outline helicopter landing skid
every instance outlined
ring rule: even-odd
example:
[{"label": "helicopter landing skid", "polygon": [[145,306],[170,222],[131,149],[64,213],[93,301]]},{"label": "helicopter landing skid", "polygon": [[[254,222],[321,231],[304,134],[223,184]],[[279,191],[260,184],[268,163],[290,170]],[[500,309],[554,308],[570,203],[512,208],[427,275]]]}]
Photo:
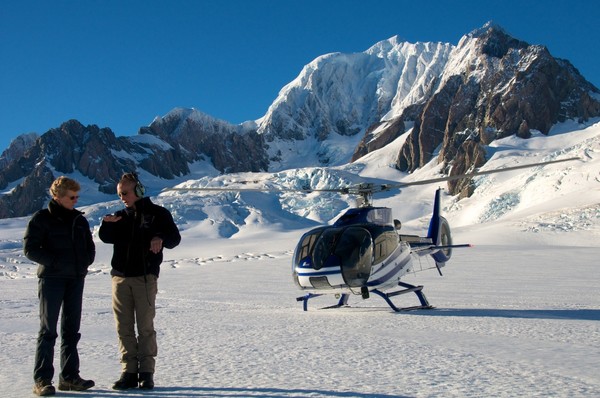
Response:
[{"label": "helicopter landing skid", "polygon": [[[407,311],[421,309],[433,309],[434,307],[430,305],[427,299],[422,291],[423,287],[422,285],[416,286],[406,283],[402,282],[398,282],[398,285],[404,287],[404,289],[388,293],[385,293],[377,289],[370,290],[371,292],[376,294],[383,298],[390,307],[396,312]],[[410,292],[414,292],[417,296],[421,304],[420,306],[405,307],[399,308],[391,301],[390,297],[392,297]]]},{"label": "helicopter landing skid", "polygon": [[[323,295],[325,294],[316,294],[310,293],[306,295],[299,297],[296,298],[297,301],[303,301],[303,310],[307,312],[308,306],[308,300],[311,298],[318,297]],[[345,294],[342,294],[338,302],[338,304],[322,308],[322,309],[326,309],[339,308],[347,305],[349,294],[343,293]]]},{"label": "helicopter landing skid", "polygon": [[[396,312],[407,311],[421,309],[430,309],[435,308],[430,305],[427,299],[422,291],[423,285],[417,286],[402,282],[398,282],[399,286],[404,287],[404,289],[388,293],[385,293],[377,289],[370,290],[371,292],[376,294],[384,299],[389,306]],[[417,296],[421,304],[420,306],[405,307],[399,308],[391,301],[390,297],[392,297],[410,292],[414,292]],[[298,297],[295,300],[303,302],[303,310],[307,312],[308,306],[308,300],[312,298],[321,296],[325,294],[317,294],[309,293],[304,296]],[[323,309],[328,309],[339,308],[347,305],[349,297],[349,294],[345,293],[341,295],[341,296],[337,304],[322,308]]]}]

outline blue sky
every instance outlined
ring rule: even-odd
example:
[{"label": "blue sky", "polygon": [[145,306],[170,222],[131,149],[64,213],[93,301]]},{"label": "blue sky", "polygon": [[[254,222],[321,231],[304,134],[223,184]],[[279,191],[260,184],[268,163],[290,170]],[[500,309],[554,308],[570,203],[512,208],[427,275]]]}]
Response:
[{"label": "blue sky", "polygon": [[262,118],[282,87],[296,77],[304,65],[320,55],[332,52],[362,52],[378,41],[397,35],[410,42],[429,41],[457,44],[462,36],[492,20],[518,39],[547,46],[555,57],[568,59],[593,84],[600,88],[600,5],[596,0],[494,1],[314,0],[161,0],[128,1],[124,0],[13,0],[3,2],[0,10],[0,152],[18,135],[32,131],[43,133],[69,119],[110,128],[119,136],[136,134],[140,126],[149,125],[155,116],[162,116],[175,107],[193,107],[215,117],[235,123]]}]

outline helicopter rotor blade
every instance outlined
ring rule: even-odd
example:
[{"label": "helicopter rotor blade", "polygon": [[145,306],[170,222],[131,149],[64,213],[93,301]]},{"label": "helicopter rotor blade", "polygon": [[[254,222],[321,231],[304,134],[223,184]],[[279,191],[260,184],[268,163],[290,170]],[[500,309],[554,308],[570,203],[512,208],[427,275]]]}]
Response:
[{"label": "helicopter rotor blade", "polygon": [[[399,189],[410,186],[424,185],[442,182],[453,181],[478,176],[529,168],[577,160],[582,160],[578,157],[577,157],[527,164],[499,169],[488,170],[443,177],[403,183],[380,184],[370,183],[363,183],[352,186],[340,188],[320,189],[307,187],[303,188],[263,188],[241,187],[200,187],[178,188],[165,188],[160,192],[165,192],[174,191],[178,192],[193,191],[218,192],[272,192],[276,193],[283,192],[301,192],[305,193],[318,192],[326,192],[358,195],[363,197],[368,203],[368,196],[374,193],[388,191],[394,189]],[[235,183],[241,184],[256,183],[256,181],[236,181]]]},{"label": "helicopter rotor blade", "polygon": [[[300,188],[268,188],[230,187],[191,187],[187,188],[164,188],[161,192],[177,191],[181,192],[186,191],[226,192],[305,192],[303,193],[321,192],[348,193],[348,188],[324,189]],[[237,183],[243,183],[242,181]]]},{"label": "helicopter rotor blade", "polygon": [[562,159],[543,162],[526,164],[525,165],[513,166],[500,169],[487,170],[461,174],[453,176],[442,177],[430,179],[411,182],[394,184],[387,184],[387,189],[401,188],[409,186],[423,185],[441,182],[445,182],[474,177],[476,176],[492,174],[534,167],[571,161],[576,160],[582,160],[578,157],[571,157],[573,158]]}]

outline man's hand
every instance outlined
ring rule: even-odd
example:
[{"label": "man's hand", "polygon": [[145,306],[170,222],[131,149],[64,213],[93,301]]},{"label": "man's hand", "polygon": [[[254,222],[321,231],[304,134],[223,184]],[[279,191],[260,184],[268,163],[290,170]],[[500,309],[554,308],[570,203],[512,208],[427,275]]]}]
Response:
[{"label": "man's hand", "polygon": [[150,251],[155,254],[159,253],[162,249],[163,241],[162,239],[158,237],[155,237],[151,240],[150,245]]}]

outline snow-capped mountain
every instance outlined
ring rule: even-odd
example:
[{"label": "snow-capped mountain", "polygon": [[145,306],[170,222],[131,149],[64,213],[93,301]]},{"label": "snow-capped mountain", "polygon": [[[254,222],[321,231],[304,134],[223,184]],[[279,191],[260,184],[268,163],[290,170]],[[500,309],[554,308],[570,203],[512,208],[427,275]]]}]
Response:
[{"label": "snow-capped mountain", "polygon": [[[271,169],[285,169],[294,165],[298,158],[309,159],[315,164],[326,165],[337,165],[347,162],[359,141],[370,126],[398,115],[408,107],[424,103],[433,91],[436,79],[442,72],[452,48],[451,44],[437,43],[407,43],[395,37],[376,44],[365,52],[352,54],[333,53],[322,56],[307,65],[296,79],[283,88],[265,116],[258,123],[258,132],[264,134],[269,144],[269,156],[279,160],[271,163]],[[350,148],[339,148],[339,140],[352,143]],[[310,141],[312,145],[298,148],[297,141]]]},{"label": "snow-capped mountain", "polygon": [[[407,171],[413,171],[427,163],[432,157],[437,155],[450,174],[459,174],[482,165],[486,160],[486,147],[494,140],[512,135],[527,138],[534,132],[548,133],[556,123],[568,120],[585,121],[600,114],[600,91],[584,79],[568,61],[552,57],[545,47],[528,44],[512,37],[499,27],[490,23],[462,38],[452,53],[441,77],[438,89],[425,105],[415,121],[415,126],[397,161],[398,168]],[[449,185],[450,193],[468,196],[472,193],[473,187],[469,181],[464,180]]]},{"label": "snow-capped mountain", "polygon": [[[571,120],[584,123],[600,115],[600,91],[585,80],[568,61],[553,58],[544,47],[531,45],[513,38],[496,25],[490,23],[462,37],[457,47],[446,43],[409,43],[395,37],[380,42],[363,52],[351,54],[336,53],[323,55],[304,67],[299,76],[282,89],[264,117],[238,125],[214,118],[197,110],[177,108],[142,128],[136,137],[115,137],[110,129],[69,121],[41,136],[19,158],[2,156],[3,169],[0,175],[0,186],[5,192],[0,198],[0,217],[12,217],[29,214],[38,209],[46,199],[45,188],[57,174],[79,173],[83,179],[89,179],[98,191],[109,194],[114,193],[116,181],[122,172],[136,170],[150,177],[159,177],[156,189],[198,177],[195,165],[209,163],[211,171],[200,173],[205,176],[238,172],[280,172],[301,167],[332,167],[345,165],[391,144],[409,131],[390,164],[402,171],[413,172],[438,157],[443,174],[460,173],[483,165],[488,159],[488,147],[494,140],[516,134],[525,138],[540,132],[546,135],[555,124]],[[450,184],[450,193],[469,197],[475,187],[469,180]]]}]

